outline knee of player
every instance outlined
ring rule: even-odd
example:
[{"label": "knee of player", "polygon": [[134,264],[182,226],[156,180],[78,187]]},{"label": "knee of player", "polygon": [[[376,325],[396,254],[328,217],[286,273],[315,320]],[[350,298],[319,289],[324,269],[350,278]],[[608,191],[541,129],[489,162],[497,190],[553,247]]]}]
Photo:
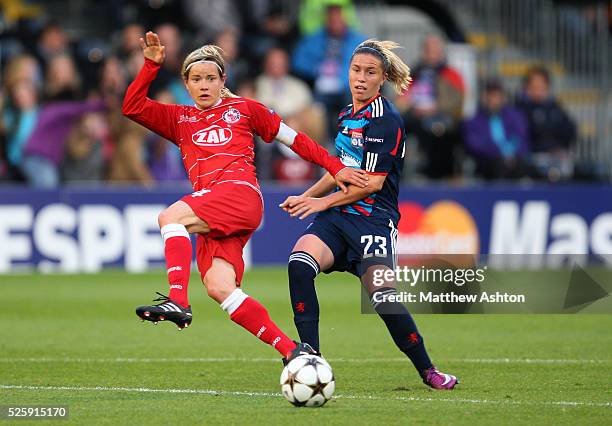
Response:
[{"label": "knee of player", "polygon": [[208,296],[217,302],[222,303],[232,292],[228,291],[213,281],[209,281],[207,285],[207,292]]},{"label": "knee of player", "polygon": [[160,228],[166,225],[173,223],[177,223],[176,219],[173,214],[170,208],[165,208],[158,216],[158,224]]},{"label": "knee of player", "polygon": [[308,253],[301,251],[297,251],[290,254],[288,265],[288,273],[290,278],[310,277],[314,277],[320,273],[320,267],[317,261]]},{"label": "knee of player", "polygon": [[228,281],[227,277],[219,276],[213,273],[214,274],[208,274],[204,283],[206,287],[208,296],[217,302],[221,303],[226,300],[229,295],[236,289],[236,284]]}]

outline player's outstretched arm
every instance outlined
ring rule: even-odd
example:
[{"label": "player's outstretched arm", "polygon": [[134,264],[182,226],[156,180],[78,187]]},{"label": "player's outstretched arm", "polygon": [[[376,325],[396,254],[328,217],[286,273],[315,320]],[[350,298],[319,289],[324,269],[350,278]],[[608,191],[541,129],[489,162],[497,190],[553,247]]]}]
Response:
[{"label": "player's outstretched arm", "polygon": [[309,197],[320,197],[325,195],[332,191],[336,187],[336,183],[334,177],[328,172],[318,181],[303,193],[302,196]]},{"label": "player's outstretched arm", "polygon": [[364,170],[347,167],[336,157],[331,155],[322,147],[302,132],[297,132],[285,124],[281,122],[275,139],[287,146],[302,158],[306,160],[314,163],[326,169],[335,180],[337,184],[345,194],[347,191],[347,185],[354,185],[365,188],[368,184],[368,175]]},{"label": "player's outstretched arm", "polygon": [[148,98],[147,94],[150,86],[156,76],[165,57],[165,48],[161,43],[157,34],[147,31],[146,40],[140,37],[140,43],[145,59],[145,63],[133,82],[128,87],[123,101],[122,110],[123,115],[151,130],[165,138],[176,143],[175,132],[175,105],[165,105]]},{"label": "player's outstretched arm", "polygon": [[362,188],[355,186],[348,187],[347,193],[338,191],[321,198],[300,196],[298,197],[290,197],[280,206],[293,217],[299,216],[299,219],[303,219],[312,214],[334,207],[349,204],[367,197],[373,193],[381,190],[387,175],[370,175],[371,178],[368,187]]},{"label": "player's outstretched arm", "polygon": [[297,132],[283,122],[278,115],[257,101],[247,100],[251,115],[251,124],[254,131],[267,143],[276,140],[288,147],[302,158],[326,169],[335,179],[338,186],[345,192],[347,184],[363,187],[367,186],[368,177],[364,170],[348,168],[336,157],[331,155],[322,147],[302,132]]},{"label": "player's outstretched arm", "polygon": [[278,206],[289,213],[289,205],[293,205],[298,201],[303,199],[307,197],[319,197],[323,196],[327,194],[336,187],[336,183],[333,177],[327,172],[323,177],[301,195],[294,196],[290,196],[282,203]]}]

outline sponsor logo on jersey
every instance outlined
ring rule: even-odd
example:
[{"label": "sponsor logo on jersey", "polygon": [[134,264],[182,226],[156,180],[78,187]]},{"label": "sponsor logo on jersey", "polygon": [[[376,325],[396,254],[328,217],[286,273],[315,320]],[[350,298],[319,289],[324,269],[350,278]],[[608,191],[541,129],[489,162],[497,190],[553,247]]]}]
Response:
[{"label": "sponsor logo on jersey", "polygon": [[192,136],[192,140],[196,145],[203,146],[221,146],[227,144],[232,138],[232,130],[230,129],[221,127],[217,125],[212,125],[193,134]]},{"label": "sponsor logo on jersey", "polygon": [[363,136],[361,131],[357,131],[355,130],[351,132],[351,145],[355,146],[356,147],[363,147],[363,140],[364,142]]},{"label": "sponsor logo on jersey", "polygon": [[189,116],[181,114],[179,117],[178,125],[179,124],[185,122],[193,123],[197,122],[201,120],[201,118],[194,116]]},{"label": "sponsor logo on jersey", "polygon": [[226,123],[231,124],[239,121],[241,117],[241,116],[240,112],[236,109],[232,107],[231,108],[227,110],[223,113],[222,118]]},{"label": "sponsor logo on jersey", "polygon": [[361,161],[348,153],[343,148],[342,151],[340,155],[340,159],[342,163],[346,166],[351,167],[360,167],[361,165]]},{"label": "sponsor logo on jersey", "polygon": [[366,136],[365,138],[365,142],[368,143],[384,143],[384,139],[382,138],[374,138]]}]

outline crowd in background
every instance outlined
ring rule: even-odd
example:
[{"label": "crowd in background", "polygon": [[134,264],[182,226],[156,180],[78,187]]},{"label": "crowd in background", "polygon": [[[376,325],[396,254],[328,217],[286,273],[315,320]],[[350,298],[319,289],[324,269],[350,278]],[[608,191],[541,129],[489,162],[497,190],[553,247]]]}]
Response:
[{"label": "crowd in background", "polygon": [[[332,150],[338,111],[350,101],[348,66],[354,46],[369,37],[359,31],[354,7],[349,0],[255,1],[210,0],[206,1],[185,0],[168,3],[178,10],[160,10],[152,15],[150,8],[133,14],[140,19],[117,21],[117,27],[102,46],[85,37],[71,38],[59,23],[42,17],[30,17],[28,25],[22,24],[3,34],[1,95],[0,100],[0,182],[25,182],[32,186],[49,188],[67,184],[100,181],[146,185],[186,179],[179,152],[172,144],[121,116],[121,102],[126,88],[144,62],[139,40],[149,28],[158,33],[166,49],[166,59],[148,96],[165,103],[192,104],[179,73],[185,54],[205,43],[213,43],[223,48],[228,71],[226,84],[235,94],[259,100],[279,113],[290,126],[305,133]],[[444,39],[433,34],[423,38],[420,63],[412,64],[413,82],[409,90],[394,100],[405,120],[407,133],[419,159],[417,174],[430,179],[450,179],[468,175],[486,179],[566,179],[572,176],[571,151],[576,139],[576,125],[552,94],[550,73],[544,68],[534,67],[525,77],[523,91],[516,96],[507,94],[500,79],[490,78],[483,82],[481,106],[473,117],[464,117],[465,84],[459,72],[446,63]],[[257,143],[256,159],[261,179],[300,184],[317,179],[319,170],[280,145]],[[466,159],[474,168],[466,171]]]}]

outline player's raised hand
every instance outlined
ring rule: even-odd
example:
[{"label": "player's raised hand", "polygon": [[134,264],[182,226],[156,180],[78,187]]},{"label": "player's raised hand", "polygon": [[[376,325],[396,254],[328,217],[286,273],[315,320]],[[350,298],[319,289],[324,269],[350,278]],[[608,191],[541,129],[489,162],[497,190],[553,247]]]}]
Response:
[{"label": "player's raised hand", "polygon": [[347,193],[348,191],[346,184],[350,184],[355,185],[362,188],[367,187],[369,178],[366,171],[362,169],[349,167],[345,167],[337,173],[334,177],[337,185],[343,192],[343,193]]},{"label": "player's raised hand", "polygon": [[165,47],[161,43],[159,37],[156,33],[150,31],[145,34],[145,38],[139,38],[140,45],[143,50],[144,57],[151,60],[158,64],[162,64],[165,59]]}]

